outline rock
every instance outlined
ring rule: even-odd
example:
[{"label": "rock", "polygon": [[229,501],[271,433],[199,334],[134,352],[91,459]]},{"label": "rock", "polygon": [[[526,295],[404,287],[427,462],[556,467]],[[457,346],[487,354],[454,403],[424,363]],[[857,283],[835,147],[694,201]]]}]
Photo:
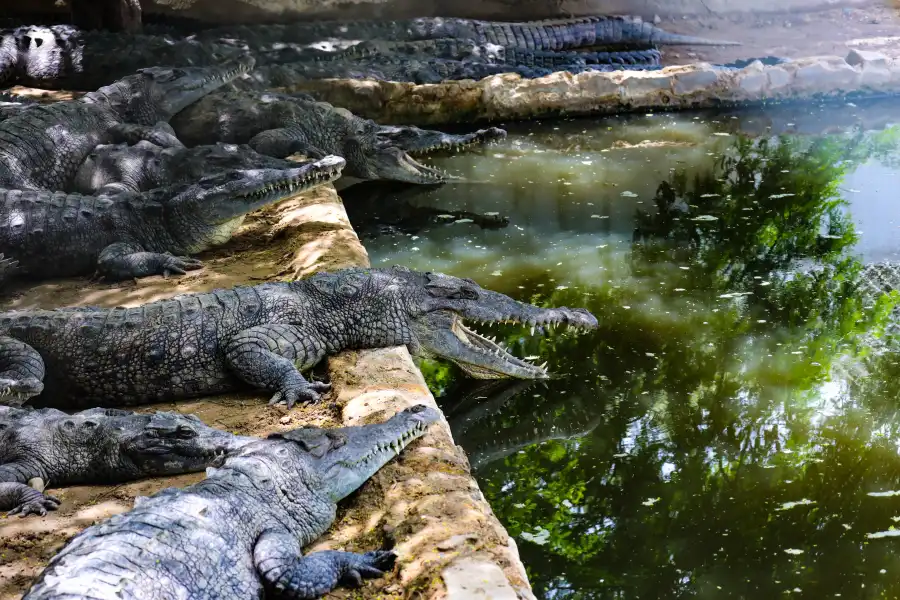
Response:
[{"label": "rock", "polygon": [[784,27],[787,28],[791,28],[792,26],[792,25],[791,21],[785,21],[784,23]]},{"label": "rock", "polygon": [[437,544],[437,549],[443,551],[453,550],[463,545],[469,541],[476,542],[478,539],[476,535],[472,533],[455,535]]},{"label": "rock", "polygon": [[653,22],[655,25],[659,25],[662,21],[661,17],[657,14],[655,14],[653,18]]},{"label": "rock", "polygon": [[856,89],[859,74],[853,67],[843,60],[829,60],[829,57],[823,57],[797,69],[794,79],[794,91],[802,90],[814,92],[834,93]]},{"label": "rock", "polygon": [[447,588],[447,600],[517,600],[517,595],[499,566],[493,563],[473,558],[467,558],[453,563],[443,570],[442,577]]},{"label": "rock", "polygon": [[848,64],[855,66],[861,65],[868,66],[875,66],[883,68],[889,68],[889,58],[885,55],[879,52],[863,50],[852,49],[845,59]]},{"label": "rock", "polygon": [[286,425],[292,422],[292,417],[288,415],[285,416],[281,417],[280,422],[282,425]]}]

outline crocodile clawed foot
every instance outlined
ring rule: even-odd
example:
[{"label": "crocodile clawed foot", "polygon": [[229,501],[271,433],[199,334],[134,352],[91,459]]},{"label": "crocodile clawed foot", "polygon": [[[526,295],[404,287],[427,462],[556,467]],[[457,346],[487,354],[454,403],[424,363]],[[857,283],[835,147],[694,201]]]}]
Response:
[{"label": "crocodile clawed foot", "polygon": [[53,511],[57,510],[61,502],[58,498],[32,490],[33,494],[29,494],[27,499],[7,513],[7,517],[17,515],[21,518],[31,515],[45,516],[48,510]]},{"label": "crocodile clawed foot", "polygon": [[168,276],[173,274],[180,275],[185,275],[187,271],[197,270],[203,267],[202,261],[184,256],[177,256],[167,255],[161,267],[163,277],[168,279]]},{"label": "crocodile clawed foot", "polygon": [[363,578],[375,578],[382,577],[386,571],[391,570],[395,563],[397,556],[393,551],[373,551],[358,556],[356,561],[348,567],[344,574],[342,581],[345,585],[350,585],[356,587],[361,587]]},{"label": "crocodile clawed foot", "polygon": [[20,380],[0,377],[0,404],[19,406],[23,404],[32,397],[40,394],[43,390],[44,386],[42,382],[35,378],[28,378]]},{"label": "crocodile clawed foot", "polygon": [[282,402],[286,404],[287,408],[291,409],[297,402],[302,400],[312,404],[317,403],[321,400],[321,395],[331,389],[331,384],[322,382],[304,382],[279,391],[273,395],[268,404],[272,406]]}]

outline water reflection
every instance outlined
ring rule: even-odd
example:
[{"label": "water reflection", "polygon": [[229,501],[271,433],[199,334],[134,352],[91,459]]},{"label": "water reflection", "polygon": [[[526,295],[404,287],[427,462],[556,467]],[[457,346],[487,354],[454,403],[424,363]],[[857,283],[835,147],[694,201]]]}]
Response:
[{"label": "water reflection", "polygon": [[[566,122],[520,131],[482,156],[453,156],[444,164],[489,184],[421,191],[404,202],[443,210],[509,216],[508,227],[490,230],[462,218],[431,220],[413,230],[396,230],[366,243],[374,264],[396,263],[470,276],[499,291],[541,305],[587,306],[601,321],[592,334],[559,333],[534,339],[513,326],[494,329],[519,356],[542,355],[560,377],[543,384],[471,382],[447,365],[428,362],[422,365],[497,515],[516,538],[537,594],[544,598],[810,597],[890,597],[900,593],[900,553],[892,529],[900,520],[900,497],[883,493],[900,489],[900,342],[896,333],[884,334],[897,298],[870,293],[858,283],[864,262],[898,257],[900,205],[878,204],[885,213],[862,228],[857,217],[884,182],[869,178],[847,183],[862,169],[875,167],[896,178],[897,131],[888,130],[750,140],[738,135],[737,119],[665,115],[602,123]],[[882,241],[866,247],[867,234]]]}]

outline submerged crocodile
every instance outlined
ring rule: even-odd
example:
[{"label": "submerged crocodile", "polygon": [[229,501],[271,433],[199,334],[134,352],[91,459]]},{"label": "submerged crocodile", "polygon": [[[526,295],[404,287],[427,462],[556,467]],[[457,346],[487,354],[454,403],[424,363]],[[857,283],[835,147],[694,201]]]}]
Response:
[{"label": "submerged crocodile", "polygon": [[144,69],[76,100],[29,107],[0,123],[0,186],[10,188],[53,191],[66,189],[84,159],[100,144],[146,140],[165,146],[182,145],[165,122],[177,112],[251,68],[254,64],[252,59],[242,59],[214,67],[177,69],[158,67]]},{"label": "submerged crocodile", "polygon": [[113,517],[80,533],[52,560],[23,600],[106,598],[153,600],[188,598],[196,599],[259,598],[272,593],[285,598],[310,599],[322,596],[341,584],[360,585],[363,578],[378,577],[393,567],[396,555],[389,551],[371,551],[363,554],[329,550],[303,555],[302,549],[324,533],[335,519],[337,502],[351,494],[441,417],[437,410],[420,404],[400,412],[384,423],[334,429],[307,427],[282,433],[247,445],[230,455],[221,467],[209,469],[207,479],[183,489],[168,488],[150,497],[138,498],[132,511]]},{"label": "submerged crocodile", "polygon": [[108,279],[115,280],[173,273],[182,274],[187,270],[200,268],[201,262],[186,256],[226,242],[250,212],[339,177],[344,161],[332,155],[314,163],[287,170],[273,169],[232,170],[202,178],[194,183],[158,188],[144,193],[126,192],[95,196],[38,191],[0,190],[0,261],[0,282],[15,275],[37,278],[76,276],[97,272]]},{"label": "submerged crocodile", "polygon": [[0,403],[20,405],[46,388],[47,395],[36,402],[70,407],[85,403],[90,405],[135,404],[225,393],[249,386],[273,393],[270,404],[283,401],[290,407],[299,400],[317,402],[330,384],[308,381],[300,374],[330,354],[345,350],[406,345],[413,355],[440,357],[454,362],[478,378],[512,377],[529,379],[549,377],[544,369],[508,354],[497,344],[464,326],[463,319],[485,322],[518,322],[533,325],[567,324],[577,328],[595,328],[598,322],[586,309],[540,308],[479,287],[475,282],[437,273],[421,273],[400,267],[385,269],[348,269],[334,273],[320,273],[303,280],[184,295],[131,308],[34,310],[0,313]]},{"label": "submerged crocodile", "polygon": [[247,144],[260,153],[278,157],[299,153],[314,157],[332,154],[344,157],[348,163],[343,174],[362,179],[380,179],[422,184],[434,184],[456,179],[450,175],[418,162],[404,151],[404,146],[421,153],[435,148],[487,142],[505,137],[506,131],[494,128],[456,136],[414,128],[382,127],[373,121],[360,118],[345,110],[324,102],[317,102],[307,96],[233,90],[221,90],[180,112],[170,121],[179,139],[189,146],[219,142]]},{"label": "submerged crocodile", "polygon": [[495,381],[479,383],[450,406],[443,406],[455,440],[464,448],[473,471],[478,471],[527,447],[553,440],[573,439],[588,435],[603,423],[606,413],[593,402],[585,402],[577,396],[522,395],[532,386],[532,382]]},{"label": "submerged crocodile", "polygon": [[206,426],[196,416],[170,412],[141,414],[115,409],[91,409],[70,415],[54,409],[27,410],[0,406],[0,511],[12,510],[11,515],[43,514],[58,507],[59,500],[42,492],[45,484],[55,487],[80,484],[100,484],[117,483],[143,478],[201,471],[223,459],[226,453],[252,442],[258,438],[239,436]]}]

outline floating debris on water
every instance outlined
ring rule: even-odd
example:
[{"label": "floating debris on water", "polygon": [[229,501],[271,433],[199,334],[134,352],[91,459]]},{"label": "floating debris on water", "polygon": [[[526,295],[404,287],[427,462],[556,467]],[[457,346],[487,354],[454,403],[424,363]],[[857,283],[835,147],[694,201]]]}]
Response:
[{"label": "floating debris on water", "polygon": [[888,497],[900,495],[900,490],[890,490],[892,491],[874,492],[870,492],[866,495],[873,497]]},{"label": "floating debris on water", "polygon": [[816,502],[805,498],[801,500],[783,503],[777,510],[780,511],[789,510],[797,506],[805,505],[809,505],[816,504]]},{"label": "floating debris on water", "polygon": [[718,217],[711,215],[701,215],[690,220],[694,221],[717,221]]},{"label": "floating debris on water", "polygon": [[627,190],[620,193],[621,197],[638,197],[638,194]]},{"label": "floating debris on water", "polygon": [[649,498],[641,503],[642,505],[647,506],[652,506],[655,504],[660,501],[660,497],[655,497],[657,498]]},{"label": "floating debris on water", "polygon": [[888,530],[865,534],[868,539],[876,539],[888,537],[896,537],[900,536],[900,529],[896,529],[892,527]]},{"label": "floating debris on water", "polygon": [[804,550],[800,549],[789,548],[784,550],[785,553],[793,555],[799,555],[804,553]]}]

